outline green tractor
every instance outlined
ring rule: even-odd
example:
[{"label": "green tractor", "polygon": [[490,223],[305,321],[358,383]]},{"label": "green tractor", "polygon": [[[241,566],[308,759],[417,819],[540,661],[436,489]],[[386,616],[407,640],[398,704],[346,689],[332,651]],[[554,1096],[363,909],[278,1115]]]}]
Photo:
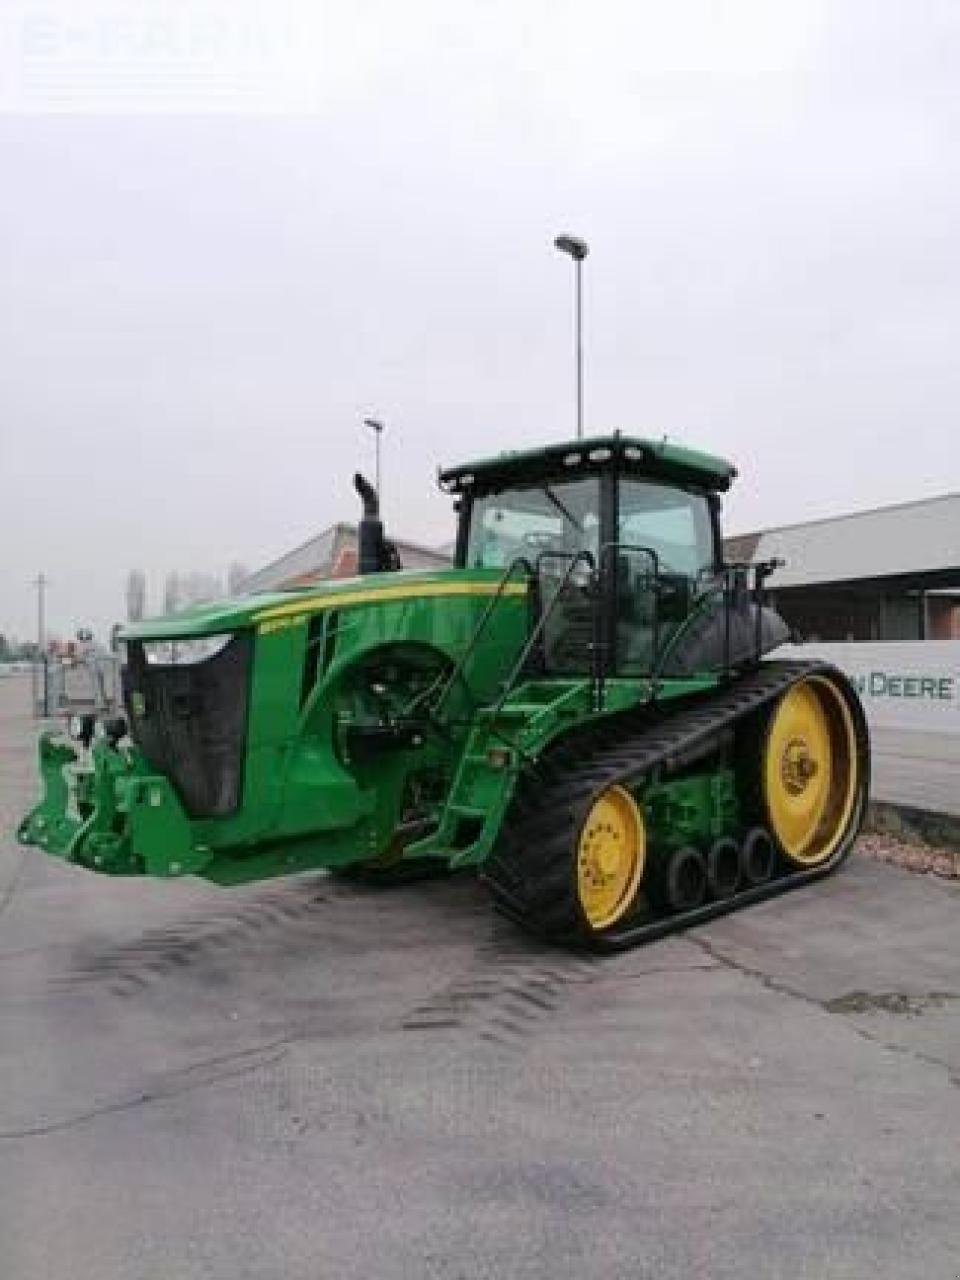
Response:
[{"label": "green tractor", "polygon": [[776,564],[724,564],[718,512],[736,469],[720,458],[668,444],[616,434],[501,455],[440,472],[458,517],[454,566],[446,571],[404,572],[379,520],[376,492],[358,475],[364,514],[359,529],[360,576],[303,589],[233,600],[130,626],[122,635],[125,716],[40,737],[44,798],[20,824],[19,840],[91,870],[124,875],[199,875],[225,886],[317,868],[383,881],[435,869],[477,868],[499,909],[542,938],[606,949],[628,946],[810,881],[835,869],[850,851],[864,815],[869,779],[869,741],[858,697],[842,673],[824,663],[762,660],[789,636],[782,619],[764,604],[764,583]]}]

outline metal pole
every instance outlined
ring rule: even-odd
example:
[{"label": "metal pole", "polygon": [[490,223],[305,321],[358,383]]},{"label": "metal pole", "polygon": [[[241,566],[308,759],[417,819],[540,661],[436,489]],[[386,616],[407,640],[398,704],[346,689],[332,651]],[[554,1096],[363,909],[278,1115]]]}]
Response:
[{"label": "metal pole", "polygon": [[43,572],[40,572],[34,582],[38,595],[37,622],[37,635],[38,657],[35,669],[37,670],[42,690],[42,716],[49,716],[49,697],[48,676],[45,651],[45,589],[47,585],[47,580]]},{"label": "metal pole", "polygon": [[38,651],[42,654],[45,647],[45,588],[48,582],[42,571],[35,580],[34,584],[38,591],[37,636]]},{"label": "metal pole", "polygon": [[582,338],[582,264],[589,251],[586,241],[576,236],[563,235],[555,238],[554,243],[555,248],[573,258],[575,265],[575,339],[577,414],[577,439],[583,438],[583,361]]},{"label": "metal pole", "polygon": [[381,496],[381,436],[384,430],[384,422],[378,419],[369,417],[364,419],[364,425],[374,433],[375,437],[375,486],[378,502]]},{"label": "metal pole", "polygon": [[582,258],[577,258],[575,262],[576,270],[576,349],[577,371],[577,439],[583,438],[583,361],[582,338]]}]

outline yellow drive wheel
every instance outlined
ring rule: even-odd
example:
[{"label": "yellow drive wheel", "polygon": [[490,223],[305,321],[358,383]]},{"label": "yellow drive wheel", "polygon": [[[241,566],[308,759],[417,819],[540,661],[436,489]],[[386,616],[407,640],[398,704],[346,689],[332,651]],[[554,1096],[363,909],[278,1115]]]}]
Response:
[{"label": "yellow drive wheel", "polygon": [[633,903],[643,874],[646,852],[645,826],[642,814],[631,793],[621,786],[612,786],[601,793],[592,804],[582,824],[577,849],[576,872],[578,900],[584,917],[591,931],[600,931],[614,924],[624,916]]},{"label": "yellow drive wheel", "polygon": [[797,867],[810,868],[830,859],[846,833],[861,784],[856,732],[852,714],[843,693],[828,677],[810,676],[794,685],[781,697],[768,726],[762,767],[765,804],[771,830],[788,860]]}]

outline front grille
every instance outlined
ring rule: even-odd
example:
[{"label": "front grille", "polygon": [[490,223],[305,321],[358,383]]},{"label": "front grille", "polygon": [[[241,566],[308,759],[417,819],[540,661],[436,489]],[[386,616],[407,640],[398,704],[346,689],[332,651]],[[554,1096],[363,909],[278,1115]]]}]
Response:
[{"label": "front grille", "polygon": [[171,779],[189,816],[196,818],[224,816],[236,811],[240,801],[246,733],[252,633],[240,632],[216,655],[195,665],[153,665],[146,662],[141,641],[128,643],[128,662],[123,671],[123,693],[132,738],[151,766]]}]

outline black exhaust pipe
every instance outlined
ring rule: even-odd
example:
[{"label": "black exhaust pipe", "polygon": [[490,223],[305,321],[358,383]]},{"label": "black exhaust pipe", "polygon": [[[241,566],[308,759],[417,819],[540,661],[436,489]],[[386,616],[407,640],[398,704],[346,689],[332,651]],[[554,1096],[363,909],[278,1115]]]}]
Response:
[{"label": "black exhaust pipe", "polygon": [[377,491],[359,472],[354,475],[354,486],[363,503],[363,515],[358,527],[358,572],[362,575],[395,570],[401,568],[396,549],[384,536],[383,525],[379,515],[379,501]]},{"label": "black exhaust pipe", "polygon": [[377,492],[359,472],[354,475],[354,486],[363,504],[363,515],[358,527],[358,571],[362,575],[381,572],[383,557],[383,527],[379,517],[379,504]]}]

